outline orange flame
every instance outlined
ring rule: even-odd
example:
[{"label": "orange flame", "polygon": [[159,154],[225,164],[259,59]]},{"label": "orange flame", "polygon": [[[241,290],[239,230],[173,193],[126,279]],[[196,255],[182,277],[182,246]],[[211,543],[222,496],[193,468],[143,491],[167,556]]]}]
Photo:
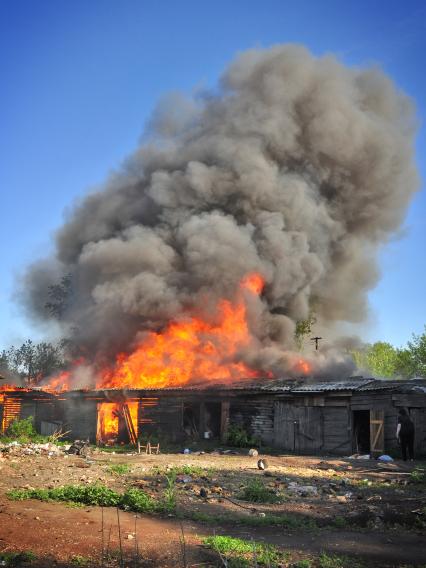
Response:
[{"label": "orange flame", "polygon": [[[246,308],[242,294],[235,304],[223,299],[219,303],[217,309],[217,322],[212,324],[200,318],[192,317],[172,323],[161,333],[149,332],[130,355],[122,353],[117,356],[115,368],[104,371],[98,383],[98,388],[115,387],[148,388],[158,388],[182,386],[193,380],[208,381],[232,380],[259,376],[259,373],[238,360],[238,352],[249,346],[251,339],[246,317]],[[260,274],[251,274],[242,279],[241,288],[249,290],[253,294],[260,294],[265,284]]]},{"label": "orange flame", "polygon": [[0,392],[20,391],[24,391],[29,390],[28,388],[24,387],[20,387],[15,385],[5,384],[0,386]]},{"label": "orange flame", "polygon": [[256,273],[252,273],[245,276],[241,282],[241,287],[246,289],[256,295],[260,295],[262,293],[265,283],[263,278],[260,274]]},{"label": "orange flame", "polygon": [[99,441],[106,442],[112,439],[117,439],[119,430],[119,422],[118,411],[120,405],[115,403],[100,403],[98,406],[97,429],[97,440]]},{"label": "orange flame", "polygon": [[308,361],[301,359],[299,359],[296,364],[295,366],[295,370],[303,375],[307,376],[311,374],[312,372],[312,367]]},{"label": "orange flame", "polygon": [[69,381],[71,377],[71,371],[63,371],[56,376],[50,379],[48,384],[44,387],[45,390],[60,391],[64,391],[69,389]]},{"label": "orange flame", "polygon": [[[110,441],[117,441],[122,434],[121,430],[125,427],[125,422],[123,410],[123,405],[120,403],[107,403],[98,403],[97,428],[97,434],[96,438],[98,442],[107,443]],[[138,431],[138,402],[126,402],[136,435]]]},{"label": "orange flame", "polygon": [[[132,353],[118,353],[114,367],[101,368],[98,372],[97,388],[154,388],[177,387],[187,384],[191,381],[226,381],[259,377],[260,373],[242,362],[240,353],[249,347],[253,340],[248,327],[246,308],[247,296],[243,291],[259,296],[264,289],[264,279],[259,273],[250,273],[244,277],[240,284],[240,290],[234,303],[226,299],[220,300],[217,306],[215,322],[211,323],[200,317],[188,316],[178,321],[171,322],[162,332],[146,332]],[[67,390],[72,383],[73,369],[63,372],[49,380],[45,390]],[[81,359],[73,364],[75,368],[85,362]]]}]

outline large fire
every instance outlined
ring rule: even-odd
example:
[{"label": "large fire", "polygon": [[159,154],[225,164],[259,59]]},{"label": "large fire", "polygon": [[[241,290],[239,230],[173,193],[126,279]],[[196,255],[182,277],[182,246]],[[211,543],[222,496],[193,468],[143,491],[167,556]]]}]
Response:
[{"label": "large fire", "polygon": [[[146,332],[135,348],[131,353],[119,353],[113,366],[97,368],[96,388],[163,388],[184,386],[191,382],[224,382],[268,376],[272,377],[271,373],[261,372],[251,368],[241,360],[241,352],[249,349],[253,338],[250,332],[247,317],[247,302],[250,296],[255,297],[261,295],[265,283],[261,274],[251,273],[242,278],[235,302],[223,298],[217,303],[214,323],[196,315],[189,315],[171,323],[162,332]],[[71,385],[75,369],[71,368],[52,378],[45,387],[50,390],[67,390]],[[295,370],[303,376],[311,373],[311,365],[303,359],[298,359],[295,363]],[[84,365],[84,360],[74,362],[73,367]]]},{"label": "large fire", "polygon": [[128,401],[124,404],[120,403],[99,403],[97,417],[97,434],[96,439],[101,443],[116,443],[122,441],[119,437],[123,437],[123,432],[128,430],[126,423],[124,408],[128,409],[130,420],[135,431],[136,437],[138,433],[138,403]]},{"label": "large fire", "polygon": [[238,352],[248,347],[252,339],[248,328],[245,299],[242,291],[259,296],[264,286],[264,281],[260,274],[250,274],[242,280],[238,300],[233,304],[228,300],[223,299],[218,303],[216,322],[212,324],[198,317],[191,317],[170,323],[162,333],[149,332],[130,355],[122,353],[117,356],[115,368],[103,371],[97,386],[101,388],[116,387],[149,388],[158,388],[182,386],[193,380],[213,381],[232,380],[257,377],[259,373],[238,360]]}]

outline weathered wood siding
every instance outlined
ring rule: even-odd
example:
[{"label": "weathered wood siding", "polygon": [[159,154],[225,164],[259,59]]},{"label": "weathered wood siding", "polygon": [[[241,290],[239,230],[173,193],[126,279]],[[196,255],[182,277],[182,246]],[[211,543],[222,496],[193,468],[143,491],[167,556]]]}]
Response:
[{"label": "weathered wood siding", "polygon": [[69,431],[68,438],[73,440],[78,439],[89,439],[91,443],[96,443],[97,421],[97,401],[92,399],[86,399],[81,397],[65,400],[62,405],[63,413],[64,430]]},{"label": "weathered wood siding", "polygon": [[274,446],[287,451],[292,451],[302,454],[308,454],[322,451],[324,439],[323,416],[321,407],[313,406],[297,406],[288,402],[276,402],[275,406],[274,421]]},{"label": "weathered wood siding", "polygon": [[268,397],[257,397],[251,398],[239,397],[231,400],[229,410],[229,424],[241,426],[251,435],[261,440],[262,444],[267,445],[273,445],[274,441],[274,400],[272,395]]},{"label": "weathered wood siding", "polygon": [[414,424],[415,430],[415,442],[414,446],[415,456],[422,456],[426,455],[426,408],[410,408],[410,416]]},{"label": "weathered wood siding", "polygon": [[333,407],[327,406],[322,408],[323,414],[324,436],[323,452],[336,455],[350,455],[352,452],[352,427],[351,414],[347,406],[343,406]]},{"label": "weathered wood siding", "polygon": [[166,439],[172,442],[178,442],[184,440],[183,421],[183,400],[179,398],[166,397],[162,398],[142,397],[139,403],[139,415],[138,419],[139,425],[139,438],[145,441],[156,438]]}]

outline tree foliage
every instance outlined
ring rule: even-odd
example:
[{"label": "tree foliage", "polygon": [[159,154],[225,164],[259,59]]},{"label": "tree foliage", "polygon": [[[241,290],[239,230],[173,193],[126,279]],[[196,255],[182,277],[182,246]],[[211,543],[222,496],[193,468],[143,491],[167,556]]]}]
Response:
[{"label": "tree foliage", "polygon": [[48,291],[49,300],[46,302],[45,307],[50,314],[52,316],[57,319],[61,319],[68,308],[71,296],[72,283],[71,274],[69,273],[62,277],[59,283],[49,286]]},{"label": "tree foliage", "polygon": [[299,350],[302,350],[304,339],[312,332],[312,328],[314,324],[315,324],[317,320],[314,312],[311,311],[307,319],[297,321],[294,335],[296,344]]},{"label": "tree foliage", "polygon": [[64,367],[64,355],[63,348],[61,343],[55,344],[48,342],[35,343],[29,339],[18,347],[12,346],[8,349],[1,352],[0,357],[0,366],[4,371],[8,371],[15,375],[20,377],[23,381],[30,385],[36,385],[44,378]]},{"label": "tree foliage", "polygon": [[392,378],[410,378],[418,376],[426,377],[426,325],[423,334],[417,335],[413,334],[412,338],[405,347],[398,348],[386,342],[377,342],[373,344],[367,344],[364,349],[352,352],[352,355],[358,368],[369,372],[376,376]]}]

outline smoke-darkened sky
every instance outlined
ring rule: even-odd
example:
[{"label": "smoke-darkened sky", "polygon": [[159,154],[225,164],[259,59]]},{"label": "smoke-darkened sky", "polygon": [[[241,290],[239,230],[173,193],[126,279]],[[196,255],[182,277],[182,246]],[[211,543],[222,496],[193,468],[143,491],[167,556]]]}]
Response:
[{"label": "smoke-darkened sky", "polygon": [[[16,276],[27,264],[53,250],[51,235],[62,223],[63,211],[89,190],[95,189],[136,147],[154,108],[161,119],[170,101],[180,100],[178,116],[172,122],[173,128],[183,128],[195,110],[175,94],[158,101],[172,90],[192,95],[215,88],[223,72],[239,51],[290,42],[303,43],[316,57],[331,52],[345,65],[366,67],[377,64],[415,101],[420,122],[424,114],[425,81],[421,61],[425,46],[425,10],[417,3],[378,2],[372,10],[367,2],[339,9],[339,2],[302,2],[216,2],[210,14],[199,2],[170,3],[168,9],[145,2],[77,2],[67,5],[47,1],[42,4],[26,2],[2,2],[0,32],[2,77],[0,151],[1,158],[0,183],[2,194],[2,277],[0,281],[0,338],[2,346],[43,332],[24,319],[11,299]],[[401,345],[413,331],[420,332],[425,324],[423,286],[426,271],[422,251],[426,233],[423,221],[426,205],[422,191],[413,199],[401,238],[388,244],[381,255],[382,276],[375,291],[370,294],[371,310],[362,329],[368,339],[385,339]],[[232,88],[242,89],[248,98],[253,94],[241,68],[229,74]],[[416,158],[422,176],[426,167],[421,155],[426,141],[420,125]],[[384,213],[376,231],[393,229],[396,221],[384,219]],[[395,184],[394,176],[376,171],[379,183]],[[305,260],[303,265],[315,281],[319,268]],[[322,152],[332,147],[317,134]],[[206,172],[189,171],[193,183]],[[204,122],[216,124],[213,107]],[[182,237],[189,242],[191,230],[200,230],[189,225]],[[193,159],[194,153],[177,157],[178,163]],[[242,108],[226,109],[237,116]],[[354,295],[355,310],[363,308]],[[407,191],[411,191],[413,181],[407,178]],[[380,168],[387,167],[382,152]],[[163,126],[152,122],[151,131]],[[87,249],[85,260],[96,251]],[[127,243],[139,235],[127,235]],[[396,200],[396,209],[406,202]],[[301,78],[293,74],[295,84]],[[274,224],[264,219],[265,226]]]}]

